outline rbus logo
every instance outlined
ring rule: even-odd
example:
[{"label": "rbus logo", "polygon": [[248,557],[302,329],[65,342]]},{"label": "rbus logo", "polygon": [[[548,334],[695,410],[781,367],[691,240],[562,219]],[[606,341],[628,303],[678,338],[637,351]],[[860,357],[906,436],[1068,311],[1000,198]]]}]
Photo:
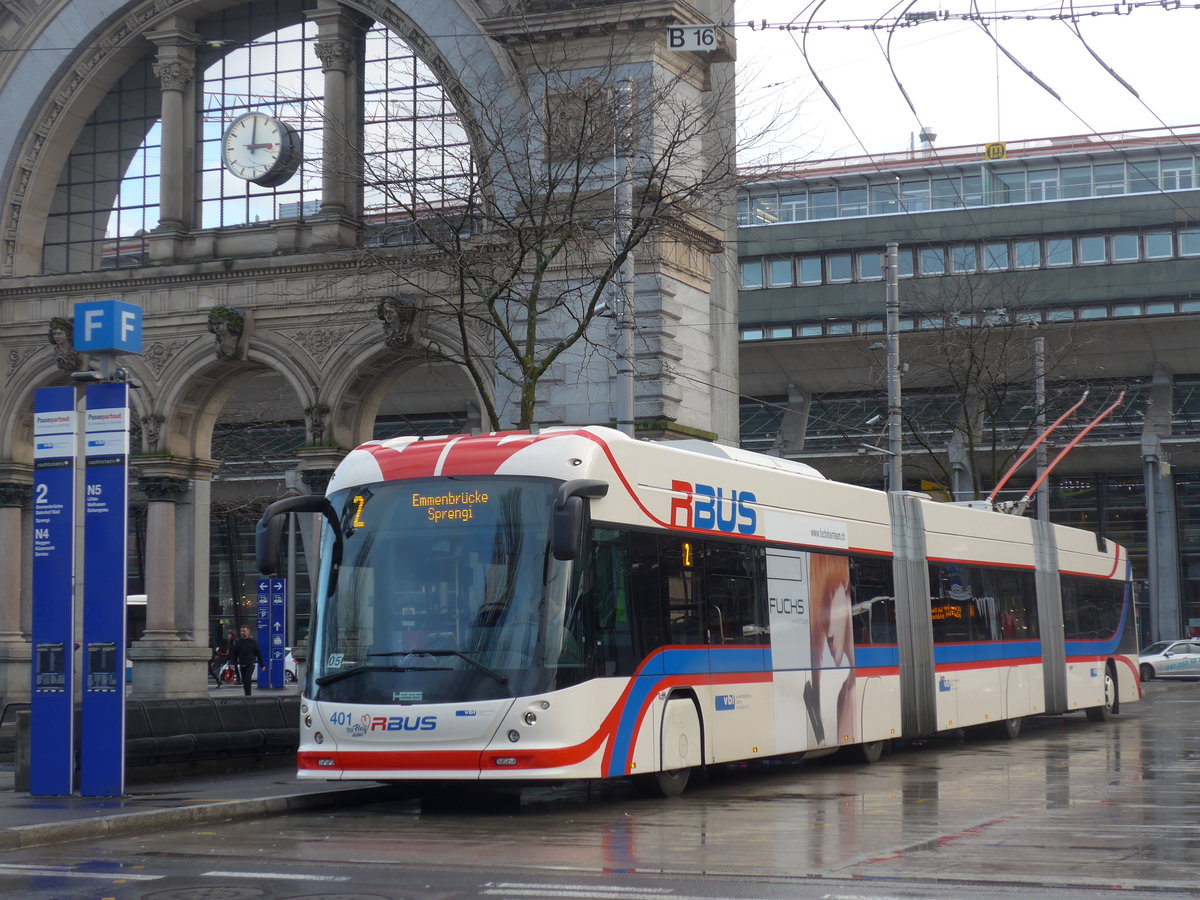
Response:
[{"label": "rbus logo", "polygon": [[[751,505],[757,498],[752,492],[731,490],[726,494],[724,489],[698,483],[694,485],[684,481],[672,480],[672,490],[683,493],[683,497],[675,497],[671,499],[670,525],[731,533],[754,534],[757,526],[756,512]],[[683,522],[678,521],[677,512],[683,512]]]},{"label": "rbus logo", "polygon": [[424,731],[435,730],[437,726],[436,716],[432,715],[421,716],[371,717],[370,731]]}]

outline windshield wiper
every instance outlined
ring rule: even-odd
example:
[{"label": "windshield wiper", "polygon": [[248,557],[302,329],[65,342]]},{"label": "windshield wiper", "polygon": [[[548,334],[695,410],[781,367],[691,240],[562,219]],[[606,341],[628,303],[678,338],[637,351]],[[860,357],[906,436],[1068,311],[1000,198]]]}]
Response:
[{"label": "windshield wiper", "polygon": [[424,667],[381,665],[359,665],[352,668],[322,676],[316,679],[316,685],[325,686],[363,673],[380,671],[384,672],[427,671],[443,671],[450,670],[446,667]]},{"label": "windshield wiper", "polygon": [[367,654],[368,658],[373,657],[387,657],[417,655],[438,656],[451,656],[458,657],[503,685],[509,681],[507,676],[479,662],[460,650],[452,649],[415,649],[406,651],[397,651]]}]

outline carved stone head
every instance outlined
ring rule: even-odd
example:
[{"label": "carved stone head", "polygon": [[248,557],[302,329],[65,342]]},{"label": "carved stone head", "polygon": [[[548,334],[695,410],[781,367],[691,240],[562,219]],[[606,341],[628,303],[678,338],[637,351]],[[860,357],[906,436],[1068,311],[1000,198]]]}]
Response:
[{"label": "carved stone head", "polygon": [[239,310],[226,307],[215,307],[209,310],[208,321],[208,330],[216,336],[216,354],[219,359],[229,360],[242,358],[242,338],[245,326],[245,315]]},{"label": "carved stone head", "polygon": [[412,347],[417,333],[415,326],[420,307],[414,297],[385,297],[377,304],[376,313],[383,323],[384,343],[391,349],[397,350]]}]

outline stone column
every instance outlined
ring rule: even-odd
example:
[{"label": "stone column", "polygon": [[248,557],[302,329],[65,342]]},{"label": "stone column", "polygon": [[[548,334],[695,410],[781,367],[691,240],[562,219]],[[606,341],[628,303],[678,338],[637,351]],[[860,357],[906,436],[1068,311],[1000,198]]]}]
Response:
[{"label": "stone column", "polygon": [[195,174],[195,99],[193,85],[196,61],[193,47],[202,37],[188,30],[189,21],[178,19],[160,29],[148,33],[147,37],[159,47],[153,69],[161,84],[161,129],[160,220],[150,244],[152,258],[160,263],[178,258],[182,234],[192,227]]},{"label": "stone column", "polygon": [[30,595],[23,582],[27,581],[25,568],[22,564],[27,558],[22,521],[23,510],[28,507],[32,494],[32,484],[26,481],[2,480],[0,484],[0,549],[7,556],[0,568],[0,703],[29,700],[31,679],[31,640],[28,628],[31,621]]},{"label": "stone column", "polygon": [[322,161],[322,200],[320,214],[313,223],[315,243],[319,246],[353,246],[357,239],[355,224],[361,212],[362,133],[359,65],[360,36],[364,31],[362,18],[341,5],[320,0],[317,8],[306,15],[318,25],[318,38],[314,51],[321,63],[324,77],[324,107]]},{"label": "stone column", "polygon": [[[293,452],[302,460],[298,472],[302,482],[311,493],[323,495],[338,463],[346,453],[337,447],[317,449],[301,449]],[[300,516],[299,527],[305,531],[306,537],[301,543],[308,548],[308,568],[314,604],[320,565],[319,543],[324,521],[323,515]],[[292,649],[293,657],[297,663],[297,678],[303,684],[308,654],[309,642],[307,638],[295,642]]]},{"label": "stone column", "polygon": [[205,696],[207,688],[207,665],[211,650],[196,638],[190,597],[178,598],[178,585],[189,583],[190,579],[181,579],[180,574],[208,564],[207,555],[202,560],[178,553],[177,505],[184,501],[192,487],[192,480],[185,475],[189,468],[180,461],[138,462],[142,475],[137,484],[148,501],[146,556],[147,627],[143,635],[130,649],[128,654],[133,663],[133,696],[141,698],[179,698]]}]

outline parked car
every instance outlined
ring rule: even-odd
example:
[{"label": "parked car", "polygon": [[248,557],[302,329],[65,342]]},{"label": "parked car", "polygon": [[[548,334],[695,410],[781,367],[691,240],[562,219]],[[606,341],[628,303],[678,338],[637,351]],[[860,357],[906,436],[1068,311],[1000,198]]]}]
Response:
[{"label": "parked car", "polygon": [[1185,639],[1183,640],[1161,641],[1150,645],[1140,651],[1139,658],[1140,677],[1144,681],[1148,681],[1161,677],[1200,677],[1200,639]]},{"label": "parked car", "polygon": [[297,681],[298,673],[297,663],[292,653],[292,648],[286,648],[286,653],[284,659],[284,673],[285,683],[294,683]]}]

